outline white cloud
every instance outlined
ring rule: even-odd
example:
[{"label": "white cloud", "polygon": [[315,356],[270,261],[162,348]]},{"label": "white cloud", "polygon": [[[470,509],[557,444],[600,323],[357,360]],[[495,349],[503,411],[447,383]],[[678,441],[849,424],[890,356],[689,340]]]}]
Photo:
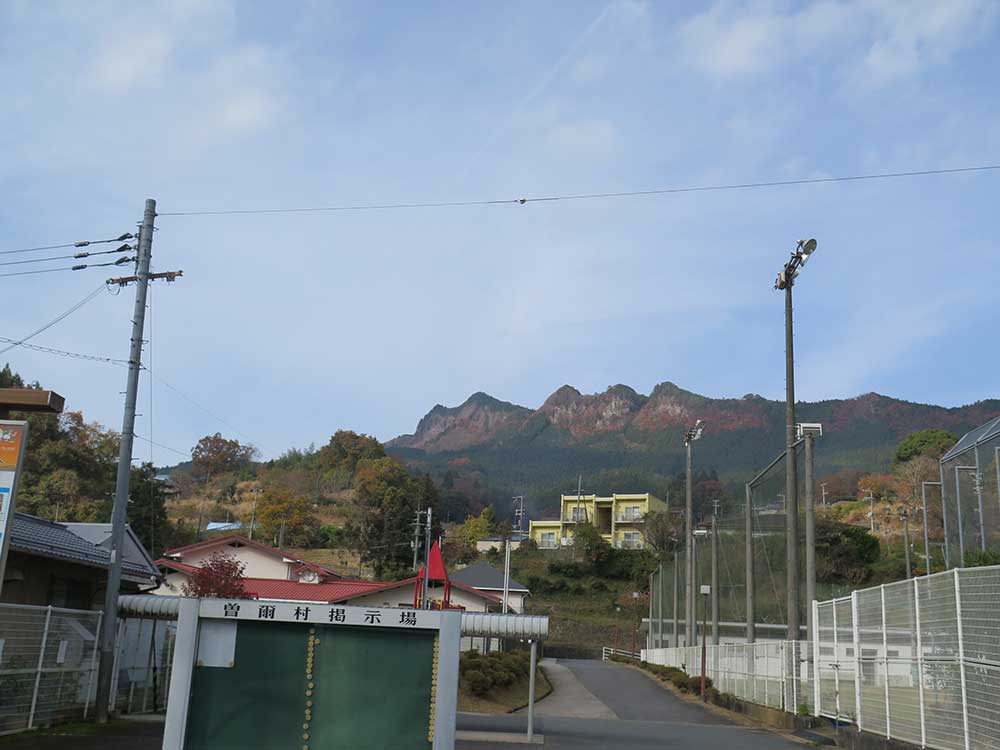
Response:
[{"label": "white cloud", "polygon": [[609,157],[615,150],[618,141],[617,130],[613,123],[604,118],[586,118],[560,122],[549,129],[546,135],[546,144],[551,152],[566,158],[601,159]]},{"label": "white cloud", "polygon": [[771,2],[759,2],[746,5],[717,1],[711,8],[684,21],[675,31],[674,44],[682,64],[714,79],[727,80],[758,75],[794,64],[806,65],[817,60],[836,69],[855,86],[880,87],[917,74],[930,67],[947,63],[957,51],[974,43],[996,15],[996,5],[988,0],[957,0],[948,3],[889,0],[840,2],[833,0],[817,0],[798,9]]},{"label": "white cloud", "polygon": [[100,52],[91,72],[95,85],[112,93],[124,93],[141,81],[157,76],[162,72],[174,47],[172,35],[158,29],[148,31],[134,33],[106,44]]}]

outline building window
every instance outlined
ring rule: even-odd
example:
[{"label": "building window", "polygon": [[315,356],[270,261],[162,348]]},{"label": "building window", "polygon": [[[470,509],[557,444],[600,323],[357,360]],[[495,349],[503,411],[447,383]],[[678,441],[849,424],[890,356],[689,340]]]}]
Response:
[{"label": "building window", "polygon": [[573,507],[571,513],[571,519],[575,522],[587,522],[587,515],[586,508],[582,507]]},{"label": "building window", "polygon": [[541,535],[540,546],[544,548],[552,548],[556,547],[556,537],[555,532],[543,532]]}]

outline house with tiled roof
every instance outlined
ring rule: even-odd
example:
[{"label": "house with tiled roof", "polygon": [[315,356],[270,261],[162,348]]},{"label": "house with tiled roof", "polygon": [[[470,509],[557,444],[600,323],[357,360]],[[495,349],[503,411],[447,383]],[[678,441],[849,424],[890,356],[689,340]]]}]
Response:
[{"label": "house with tiled roof", "polygon": [[[17,604],[46,605],[76,609],[98,609],[102,607],[110,559],[110,524],[61,523],[22,513],[15,513],[11,531],[9,555],[5,572],[0,602]],[[121,593],[140,593],[159,585],[160,574],[153,560],[131,528],[126,526],[123,553]]]},{"label": "house with tiled roof", "polygon": [[258,598],[269,598],[308,601],[326,601],[321,592],[331,592],[332,589],[314,589],[314,587],[325,587],[343,580],[343,576],[328,568],[302,559],[283,550],[271,547],[238,534],[227,534],[166,551],[156,564],[164,575],[164,584],[153,593],[164,595],[182,595],[184,584],[198,568],[214,554],[221,552],[231,555],[244,566],[245,587],[250,594],[255,596],[260,592],[279,593],[283,596],[262,596]]}]

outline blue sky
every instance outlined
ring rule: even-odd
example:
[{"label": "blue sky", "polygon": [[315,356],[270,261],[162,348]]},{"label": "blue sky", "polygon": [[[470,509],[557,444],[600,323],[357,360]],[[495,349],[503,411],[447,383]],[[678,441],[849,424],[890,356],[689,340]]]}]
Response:
[{"label": "blue sky", "polygon": [[[146,197],[156,197],[160,212],[510,198],[1000,164],[999,5],[991,0],[748,3],[564,2],[535,3],[191,2],[164,3],[7,2],[0,6],[0,250],[112,236],[134,227]],[[622,381],[645,393],[664,379],[709,396],[782,395],[782,301],[772,279],[799,237],[815,236],[820,248],[796,287],[798,394],[807,401],[875,391],[915,401],[957,405],[995,396],[1000,171],[896,180],[557,203],[342,213],[160,217],[153,266],[186,272],[176,285],[156,284],[152,298],[152,367],[159,377],[224,419],[225,425],[160,383],[143,380],[137,433],[182,451],[215,430],[257,443],[265,456],[325,439],[342,426],[388,438],[408,432],[434,403],[456,405],[477,389],[532,407],[565,382],[589,393]],[[4,355],[15,369],[61,392],[90,418],[119,429],[125,369],[16,349]],[[4,336],[17,339],[99,286],[104,269],[2,279]],[[121,359],[127,356],[132,291],[101,295],[32,343]],[[179,458],[158,447],[157,463]]]}]

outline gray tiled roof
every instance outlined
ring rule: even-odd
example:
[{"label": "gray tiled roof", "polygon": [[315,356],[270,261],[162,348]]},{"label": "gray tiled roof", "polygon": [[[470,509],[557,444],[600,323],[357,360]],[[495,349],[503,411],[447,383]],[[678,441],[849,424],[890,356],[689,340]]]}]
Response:
[{"label": "gray tiled roof", "polygon": [[[33,554],[106,569],[110,563],[110,552],[103,547],[70,530],[74,524],[63,524],[22,513],[14,513],[10,542],[12,550],[28,554]],[[138,544],[130,532],[126,537],[126,547],[123,565],[123,573],[147,579],[159,573],[145,552],[131,549]],[[106,526],[101,524],[82,524],[82,526]]]},{"label": "gray tiled roof", "polygon": [[[484,562],[479,562],[448,575],[452,581],[464,584],[478,589],[503,591],[503,572]],[[527,587],[511,578],[509,582],[510,591],[528,591]]]},{"label": "gray tiled roof", "polygon": [[[123,567],[127,571],[139,572],[145,579],[152,575],[156,575],[158,571],[153,560],[141,543],[130,526],[126,524],[126,530],[123,547]],[[110,523],[65,523],[64,526],[74,534],[106,551],[110,549],[110,539],[112,527]]]}]

